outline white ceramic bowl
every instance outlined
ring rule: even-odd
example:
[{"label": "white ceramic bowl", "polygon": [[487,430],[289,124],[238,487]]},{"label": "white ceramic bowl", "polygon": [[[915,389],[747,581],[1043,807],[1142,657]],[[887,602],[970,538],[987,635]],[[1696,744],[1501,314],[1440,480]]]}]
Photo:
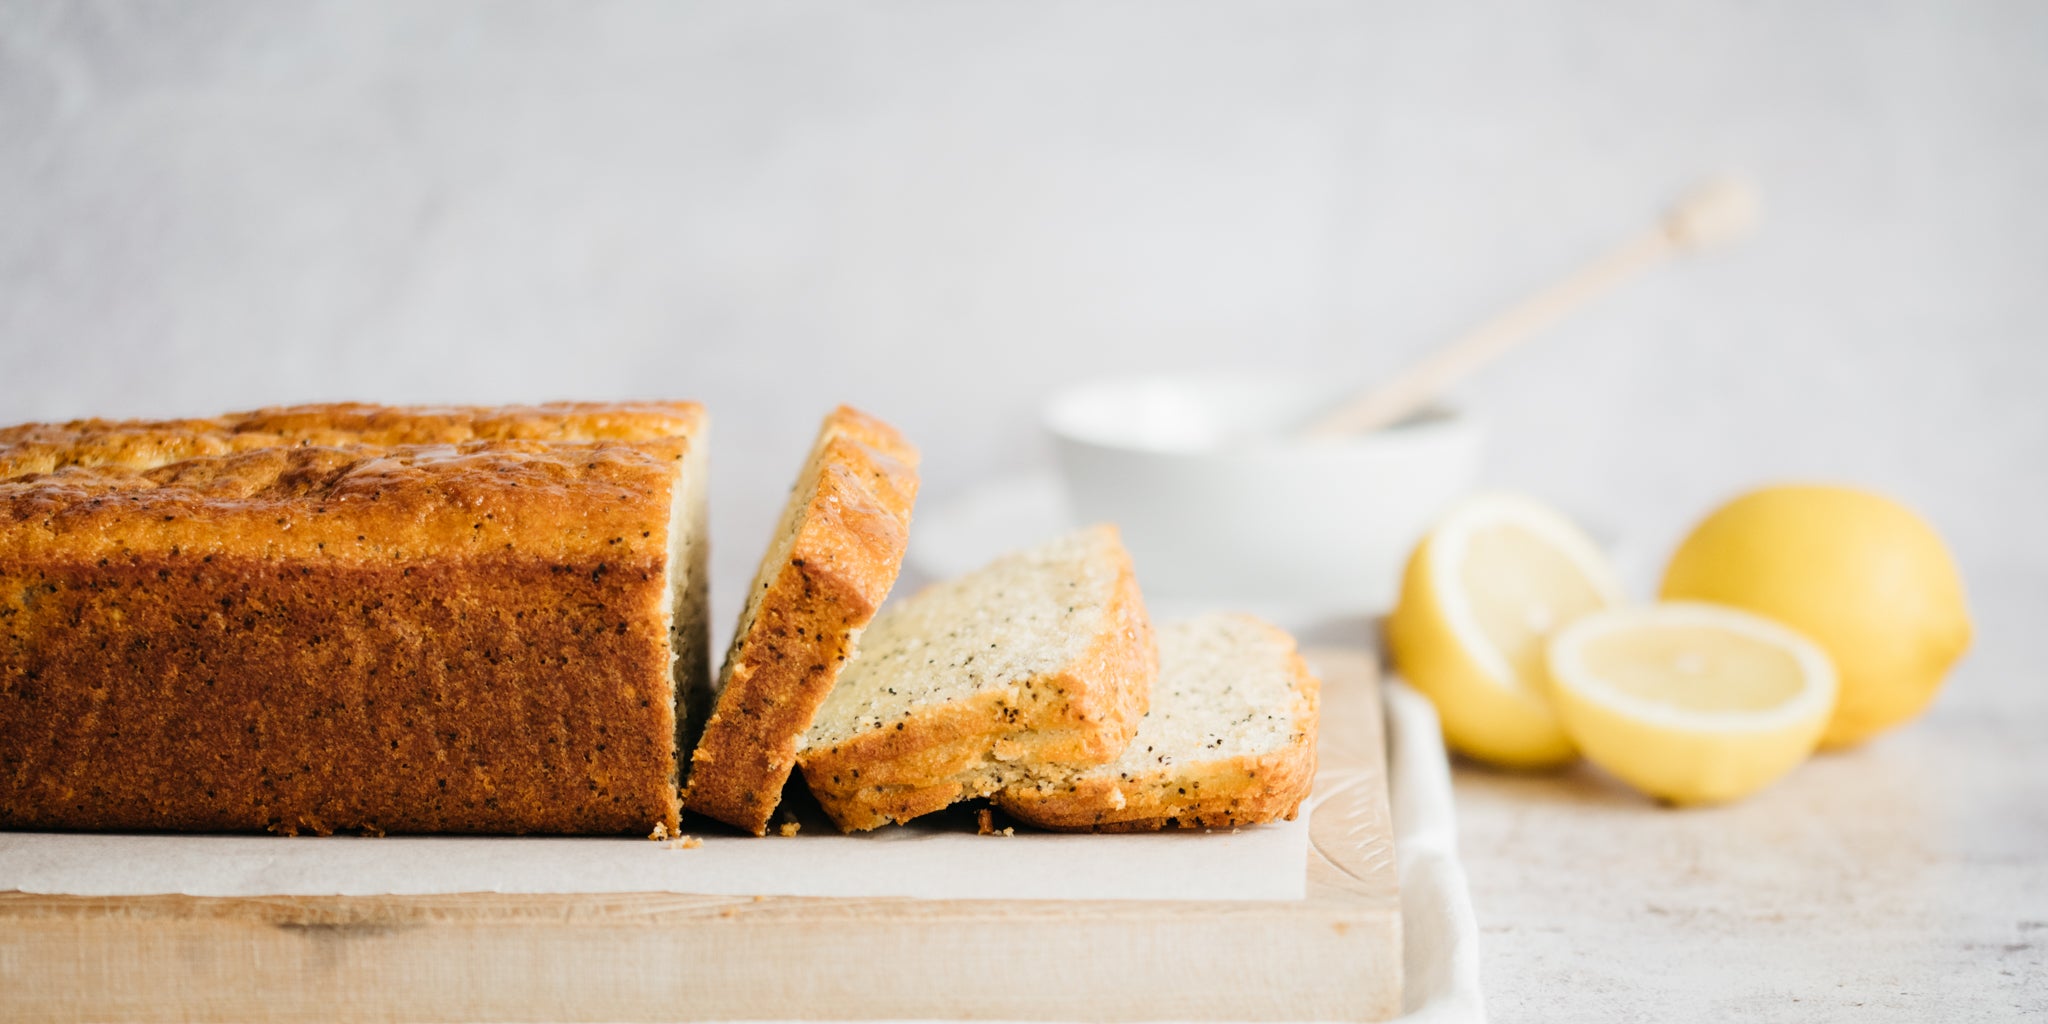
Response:
[{"label": "white ceramic bowl", "polygon": [[1312,378],[1246,374],[1210,374],[1097,380],[1064,389],[1045,406],[1044,423],[1054,437],[1072,511],[1078,522],[1110,521],[1120,525],[1148,597],[1185,605],[1222,605],[1334,613],[1383,611],[1391,606],[1406,557],[1439,512],[1473,488],[1480,468],[1483,432],[1473,418],[1436,408],[1401,426],[1354,438],[1314,441],[1287,438],[1286,433],[1338,399],[1342,389]]}]

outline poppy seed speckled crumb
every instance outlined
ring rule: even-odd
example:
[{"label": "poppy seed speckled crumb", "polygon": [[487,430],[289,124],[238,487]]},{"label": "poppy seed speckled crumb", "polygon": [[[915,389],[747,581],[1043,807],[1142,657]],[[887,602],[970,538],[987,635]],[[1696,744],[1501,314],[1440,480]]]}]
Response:
[{"label": "poppy seed speckled crumb", "polygon": [[1286,633],[1247,615],[1211,615],[1159,629],[1161,668],[1150,706],[1129,749],[1111,764],[1013,783],[991,796],[994,805],[1021,821],[1047,828],[1078,831],[1139,831],[1166,828],[1235,827],[1294,817],[1311,788],[1315,771],[1321,688]]},{"label": "poppy seed speckled crumb", "polygon": [[821,709],[798,754],[807,784],[843,831],[863,830],[915,817],[1047,770],[1106,763],[1122,753],[1142,716],[1157,667],[1157,649],[1129,561],[1114,526],[1081,529],[1033,549],[1012,554],[960,579],[940,584],[883,611],[863,637],[862,647]]}]

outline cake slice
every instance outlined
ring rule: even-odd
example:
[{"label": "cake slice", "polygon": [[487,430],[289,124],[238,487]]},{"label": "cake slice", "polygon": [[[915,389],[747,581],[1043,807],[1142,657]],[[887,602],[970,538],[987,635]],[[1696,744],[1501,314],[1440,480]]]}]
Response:
[{"label": "cake slice", "polygon": [[709,674],[705,613],[705,413],[694,402],[496,407],[298,406],[207,419],[29,424],[0,430],[0,827],[78,829],[626,833],[679,825],[677,753]]},{"label": "cake slice", "polygon": [[994,795],[993,803],[1020,821],[1056,830],[1125,831],[1251,825],[1294,816],[1309,793],[1316,768],[1319,687],[1285,632],[1246,615],[1210,615],[1159,630],[1161,668],[1149,708],[1128,748],[1111,764],[1061,775],[1046,774],[1010,784]]},{"label": "cake slice", "polygon": [[1037,548],[1006,556],[972,574],[928,589],[878,615],[805,738],[798,758],[810,789],[841,829],[851,832],[899,822],[1070,766],[1107,764],[1121,753],[1138,726],[1158,666],[1156,646],[1127,554],[1113,526],[1081,529]]},{"label": "cake slice", "polygon": [[718,697],[691,759],[686,808],[760,835],[765,830],[795,763],[798,743],[854,652],[856,639],[875,614],[900,571],[917,484],[918,452],[888,425],[843,405],[826,417],[756,575],[720,675]]}]

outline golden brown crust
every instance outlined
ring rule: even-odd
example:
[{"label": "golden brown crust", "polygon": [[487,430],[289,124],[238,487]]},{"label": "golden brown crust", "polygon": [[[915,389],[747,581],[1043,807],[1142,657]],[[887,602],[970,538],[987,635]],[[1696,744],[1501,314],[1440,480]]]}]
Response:
[{"label": "golden brown crust", "polygon": [[559,403],[535,406],[456,407],[388,406],[352,403],[275,407],[215,417],[165,420],[80,420],[63,423],[32,423],[0,428],[0,481],[73,467],[150,469],[181,460],[300,445],[327,447],[433,445],[495,440],[526,440],[564,442],[645,441],[690,435],[703,429],[702,406],[687,402],[643,402],[639,403]]},{"label": "golden brown crust", "polygon": [[909,820],[960,801],[988,795],[1001,786],[1002,766],[1100,765],[1118,758],[1136,731],[1158,671],[1158,651],[1127,554],[1123,556],[1102,629],[1082,655],[1056,672],[963,700],[932,705],[890,726],[861,733],[835,745],[804,751],[800,760],[807,786],[843,832],[862,831]]},{"label": "golden brown crust", "polygon": [[900,572],[918,480],[916,450],[889,425],[843,405],[827,417],[797,493],[804,506],[792,511],[794,532],[787,557],[763,568],[751,620],[744,618],[726,660],[720,694],[692,757],[685,807],[763,836],[795,761],[798,744],[855,648],[855,635],[870,622]]},{"label": "golden brown crust", "polygon": [[1317,765],[1316,750],[1321,685],[1296,651],[1289,654],[1294,679],[1292,716],[1297,728],[1289,744],[1279,750],[1218,760],[1187,762],[1128,776],[1092,771],[1057,784],[1013,786],[993,794],[992,803],[1013,817],[1038,827],[1062,831],[1131,832],[1178,828],[1236,827],[1293,818],[1311,790]]},{"label": "golden brown crust", "polygon": [[621,832],[677,823],[666,535],[677,465],[702,432],[702,410],[685,402],[653,405],[411,410],[364,406],[281,408],[205,421],[33,424],[0,430],[0,826],[12,827],[310,831]]}]

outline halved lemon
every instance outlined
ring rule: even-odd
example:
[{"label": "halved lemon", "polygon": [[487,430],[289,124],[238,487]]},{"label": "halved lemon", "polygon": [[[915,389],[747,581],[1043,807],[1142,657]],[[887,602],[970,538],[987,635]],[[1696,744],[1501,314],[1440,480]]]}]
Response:
[{"label": "halved lemon", "polygon": [[1484,495],[1460,503],[1432,530],[1410,558],[1397,604],[1386,625],[1389,644],[1396,671],[1434,702],[1449,746],[1473,757],[1512,767],[1539,767],[1573,759],[1576,750],[1545,693],[1544,650],[1552,632],[1579,617],[1617,603],[1621,592],[1612,570],[1594,543],[1566,518],[1532,499],[1511,495]]},{"label": "halved lemon", "polygon": [[1680,805],[1730,801],[1749,795],[1779,779],[1813,753],[1829,720],[1837,694],[1836,673],[1825,652],[1801,634],[1770,620],[1731,608],[1701,603],[1673,602],[1641,607],[1612,609],[1582,618],[1560,632],[1550,645],[1547,661],[1553,699],[1568,733],[1588,759],[1646,794]]}]

